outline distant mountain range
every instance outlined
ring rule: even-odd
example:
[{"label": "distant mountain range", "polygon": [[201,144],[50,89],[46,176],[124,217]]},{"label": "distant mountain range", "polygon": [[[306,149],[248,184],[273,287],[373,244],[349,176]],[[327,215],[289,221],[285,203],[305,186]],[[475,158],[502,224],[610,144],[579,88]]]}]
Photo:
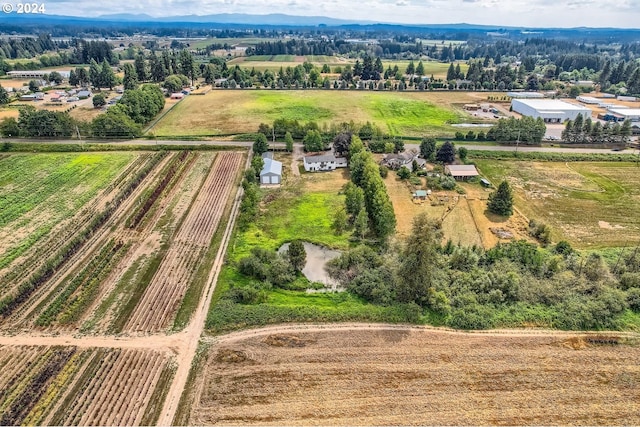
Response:
[{"label": "distant mountain range", "polygon": [[525,31],[578,32],[582,33],[625,32],[638,33],[639,29],[599,28],[580,27],[574,28],[548,28],[516,27],[460,23],[442,24],[406,24],[360,20],[340,19],[323,16],[301,16],[282,14],[268,14],[264,15],[233,13],[227,13],[207,15],[192,15],[156,17],[145,14],[115,14],[101,15],[97,17],[85,17],[41,14],[19,14],[13,13],[3,15],[4,22],[0,21],[0,28],[4,25],[18,25],[22,23],[63,24],[123,24],[129,26],[140,26],[147,27],[151,26],[168,27],[181,24],[200,28],[207,27],[211,24],[219,24],[224,27],[268,27],[272,26],[287,27],[315,27],[319,26],[338,27],[347,27],[351,29],[394,30],[405,29],[412,32],[418,29],[425,29],[472,32],[516,32]]},{"label": "distant mountain range", "polygon": [[145,14],[111,14],[98,16],[96,20],[139,22],[177,22],[200,23],[241,24],[304,26],[316,26],[320,25],[335,26],[356,24],[365,25],[375,24],[378,22],[370,21],[360,21],[339,19],[321,16],[298,16],[283,14],[271,14],[261,15],[234,13],[221,13],[223,14],[201,15],[191,15],[160,17],[156,18]]}]

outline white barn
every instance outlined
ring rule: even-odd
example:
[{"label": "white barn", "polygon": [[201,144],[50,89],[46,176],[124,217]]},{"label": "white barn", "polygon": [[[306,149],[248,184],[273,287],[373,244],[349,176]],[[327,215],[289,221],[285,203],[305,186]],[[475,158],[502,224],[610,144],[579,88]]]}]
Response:
[{"label": "white barn", "polygon": [[270,158],[264,158],[264,166],[260,174],[260,184],[281,184],[282,176],[282,163],[278,161],[274,160]]},{"label": "white barn", "polygon": [[586,119],[591,117],[591,110],[585,107],[558,100],[522,99],[512,99],[512,110],[525,116],[533,117],[534,119],[541,118],[547,123],[561,123],[570,120],[575,120],[579,113]]},{"label": "white barn", "polygon": [[304,167],[306,172],[319,171],[330,171],[340,167],[347,167],[348,164],[346,158],[337,158],[331,154],[326,155],[312,156],[307,156],[303,158]]}]

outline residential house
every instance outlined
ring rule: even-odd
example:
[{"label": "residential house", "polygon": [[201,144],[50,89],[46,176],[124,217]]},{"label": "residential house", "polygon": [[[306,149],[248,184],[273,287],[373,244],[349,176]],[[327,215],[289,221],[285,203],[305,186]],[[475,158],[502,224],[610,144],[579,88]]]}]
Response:
[{"label": "residential house", "polygon": [[410,150],[401,153],[393,154],[389,154],[385,156],[381,162],[382,165],[387,167],[393,170],[396,170],[403,166],[407,167],[409,170],[413,171],[413,165],[414,159],[418,165],[419,170],[420,169],[424,168],[426,164],[426,160],[418,157],[418,152],[414,150]]},{"label": "residential house", "polygon": [[334,170],[341,167],[348,167],[347,158],[337,158],[332,154],[325,154],[327,155],[309,156],[304,156],[303,161],[304,167],[306,172],[317,171],[329,171]]}]

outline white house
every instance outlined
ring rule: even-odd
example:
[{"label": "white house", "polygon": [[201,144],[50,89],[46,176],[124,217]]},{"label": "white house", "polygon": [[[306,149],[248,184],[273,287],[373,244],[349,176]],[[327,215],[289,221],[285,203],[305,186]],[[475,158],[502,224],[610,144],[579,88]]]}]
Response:
[{"label": "white house", "polygon": [[260,174],[260,184],[281,184],[282,176],[282,163],[278,161],[274,160],[270,158],[264,158],[264,166]]},{"label": "white house", "polygon": [[346,158],[336,158],[332,153],[327,155],[313,156],[307,156],[303,158],[304,167],[306,172],[317,171],[330,171],[340,167],[347,167],[348,164]]}]

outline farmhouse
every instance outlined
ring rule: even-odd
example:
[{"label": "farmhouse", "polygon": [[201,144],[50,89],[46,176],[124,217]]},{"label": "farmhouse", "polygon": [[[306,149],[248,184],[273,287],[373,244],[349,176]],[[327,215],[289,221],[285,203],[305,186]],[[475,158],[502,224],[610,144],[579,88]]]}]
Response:
[{"label": "farmhouse", "polygon": [[267,157],[264,160],[264,166],[260,173],[260,184],[281,184],[282,176],[282,163]]},{"label": "farmhouse", "polygon": [[632,121],[632,122],[636,122],[640,121],[640,109],[634,108],[613,108],[608,110],[611,114],[621,117],[622,121],[628,119]]},{"label": "farmhouse", "polygon": [[561,123],[567,120],[575,120],[579,113],[585,118],[591,118],[591,110],[585,107],[572,104],[558,100],[521,99],[512,99],[512,107],[513,111],[536,119],[539,117],[543,119],[545,123]]},{"label": "farmhouse", "polygon": [[480,176],[474,165],[446,165],[445,168],[445,173],[451,175],[454,179],[459,180],[465,180],[471,177]]},{"label": "farmhouse", "polygon": [[330,171],[340,167],[347,167],[347,160],[344,158],[336,158],[332,153],[327,155],[311,156],[307,156],[303,158],[304,167],[306,172],[315,171]]},{"label": "farmhouse", "polygon": [[411,170],[413,169],[413,163],[414,159],[418,164],[418,168],[422,168],[426,165],[426,161],[424,159],[418,158],[418,154],[415,150],[411,150],[402,153],[394,154],[389,154],[385,156],[381,162],[382,165],[394,170],[396,170],[403,166],[404,166]]}]

